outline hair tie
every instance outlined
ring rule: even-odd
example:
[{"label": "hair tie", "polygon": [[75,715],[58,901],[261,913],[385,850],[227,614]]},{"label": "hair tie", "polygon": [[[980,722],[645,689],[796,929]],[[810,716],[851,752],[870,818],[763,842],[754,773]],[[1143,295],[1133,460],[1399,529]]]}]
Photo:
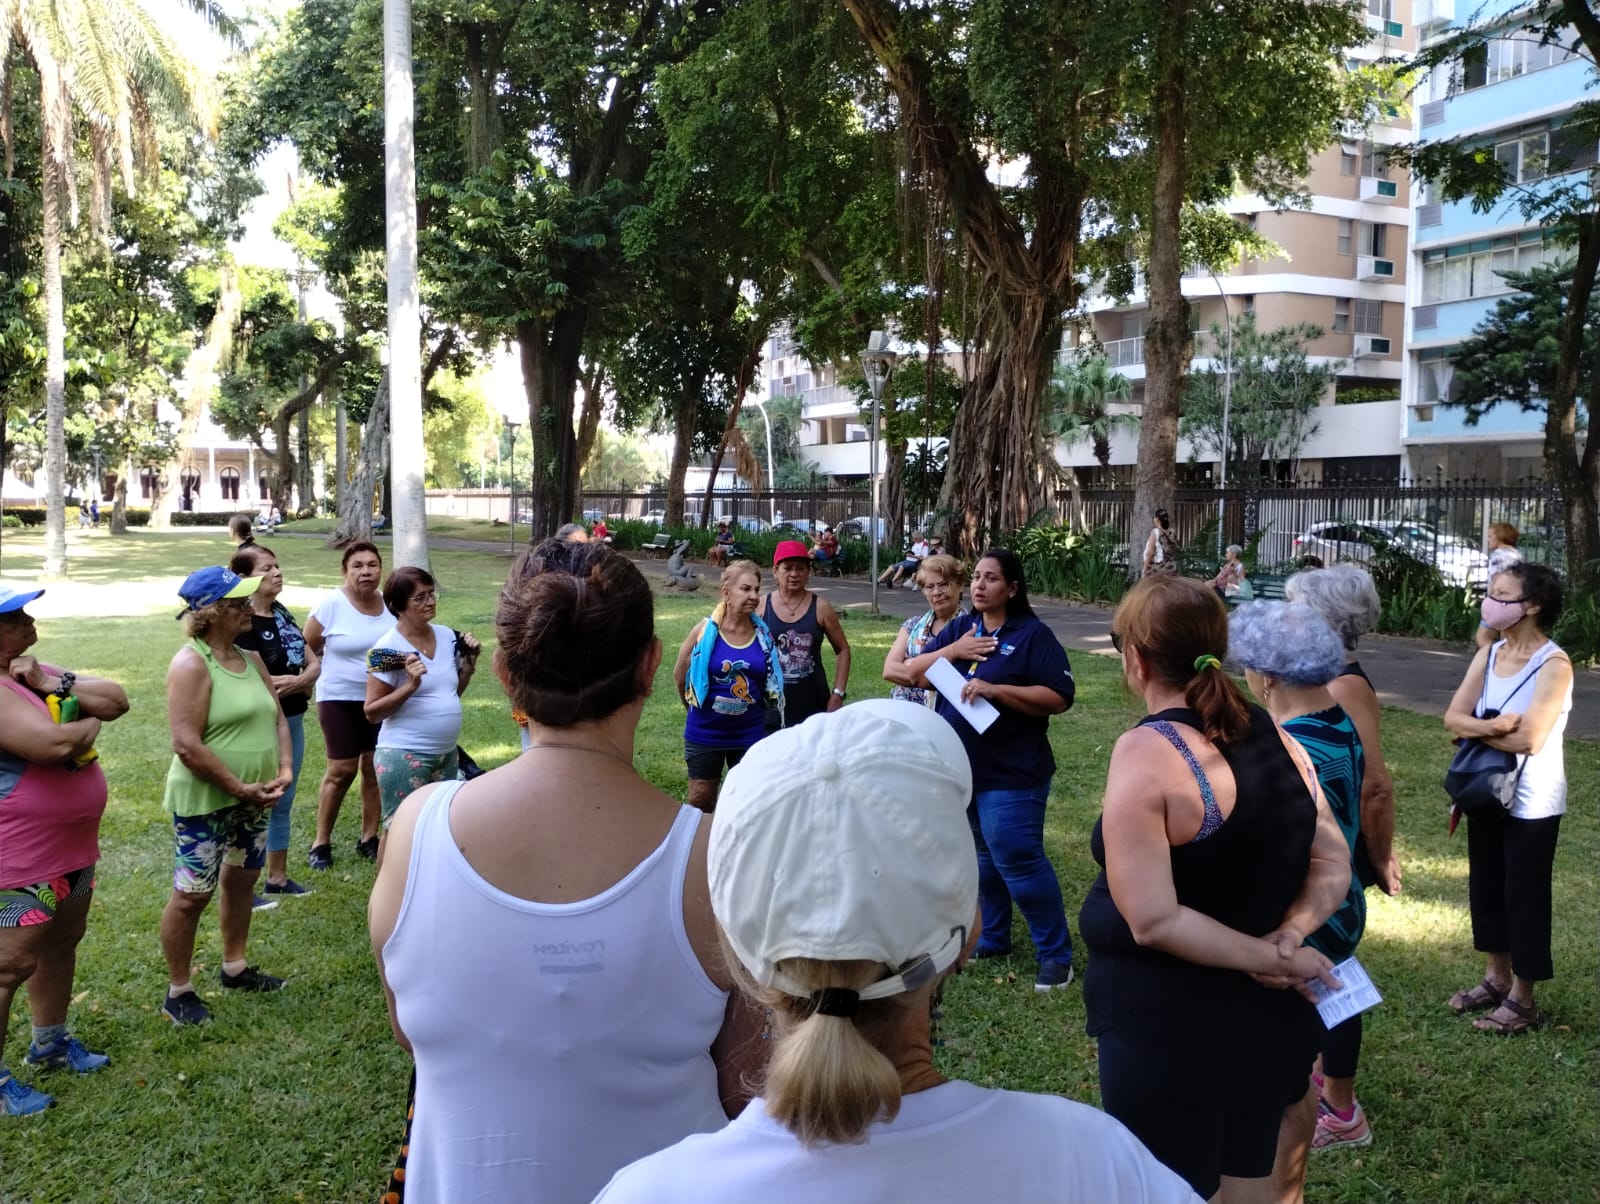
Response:
[{"label": "hair tie", "polygon": [[859,992],[848,988],[828,987],[813,993],[810,998],[813,1005],[814,1014],[847,1018],[853,1017],[858,1011],[860,1000]]},{"label": "hair tie", "polygon": [[1211,654],[1203,654],[1194,659],[1193,666],[1197,674],[1214,667],[1220,668],[1222,663],[1219,658]]}]

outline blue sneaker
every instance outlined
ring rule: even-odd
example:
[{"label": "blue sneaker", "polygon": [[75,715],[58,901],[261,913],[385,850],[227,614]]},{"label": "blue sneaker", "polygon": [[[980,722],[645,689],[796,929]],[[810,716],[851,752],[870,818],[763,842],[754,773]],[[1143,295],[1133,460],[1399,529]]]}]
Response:
[{"label": "blue sneaker", "polygon": [[1071,962],[1041,962],[1035,984],[1035,991],[1042,992],[1066,989],[1074,980],[1074,972]]},{"label": "blue sneaker", "polygon": [[0,1079],[0,1115],[28,1115],[42,1112],[54,1104],[54,1098],[22,1083],[9,1073]]},{"label": "blue sneaker", "polygon": [[45,1047],[31,1043],[25,1058],[26,1064],[44,1069],[70,1068],[74,1073],[83,1074],[95,1072],[108,1066],[111,1060],[108,1055],[88,1050],[76,1037],[68,1035]]}]

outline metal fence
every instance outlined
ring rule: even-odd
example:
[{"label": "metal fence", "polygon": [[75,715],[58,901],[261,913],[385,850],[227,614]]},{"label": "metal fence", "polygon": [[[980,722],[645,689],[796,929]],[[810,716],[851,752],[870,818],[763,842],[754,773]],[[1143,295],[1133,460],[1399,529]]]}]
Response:
[{"label": "metal fence", "polygon": [[[788,523],[805,530],[819,530],[824,525],[836,526],[847,519],[867,517],[870,505],[869,493],[865,489],[805,490],[716,491],[713,495],[710,510],[710,523],[725,518],[737,524],[753,528]],[[665,490],[640,492],[585,491],[580,497],[580,508],[587,521],[597,518],[660,521],[666,506]],[[685,503],[685,523],[699,526],[705,494],[701,491],[688,494]]]},{"label": "metal fence", "polygon": [[[1505,486],[1477,482],[1266,485],[1256,488],[1179,488],[1171,508],[1173,531],[1182,544],[1204,537],[1245,545],[1259,532],[1258,563],[1280,564],[1298,556],[1296,540],[1323,523],[1402,524],[1413,530],[1412,546],[1437,558],[1456,541],[1479,550],[1486,546],[1490,523],[1507,522],[1518,528],[1522,554],[1536,562],[1564,568],[1564,532],[1560,495],[1552,484],[1544,481]],[[1151,517],[1135,514],[1133,489],[1081,489],[1077,505],[1068,491],[1061,491],[1057,500],[1060,521],[1081,530],[1114,529],[1125,544],[1142,544]]]}]

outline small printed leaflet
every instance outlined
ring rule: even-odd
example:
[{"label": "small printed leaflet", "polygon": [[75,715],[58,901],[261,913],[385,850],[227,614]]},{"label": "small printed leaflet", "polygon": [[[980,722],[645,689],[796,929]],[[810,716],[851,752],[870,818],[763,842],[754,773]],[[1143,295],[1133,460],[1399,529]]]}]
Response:
[{"label": "small printed leaflet", "polygon": [[940,658],[928,669],[926,675],[930,683],[937,689],[938,693],[980,733],[985,732],[998,716],[998,711],[987,699],[977,698],[970,702],[962,700],[960,692],[968,679],[948,660]]},{"label": "small printed leaflet", "polygon": [[1333,972],[1343,985],[1336,991],[1315,980],[1308,985],[1316,1000],[1316,1007],[1326,1027],[1331,1029],[1340,1023],[1379,1004],[1383,998],[1357,959],[1352,957],[1332,967]]}]

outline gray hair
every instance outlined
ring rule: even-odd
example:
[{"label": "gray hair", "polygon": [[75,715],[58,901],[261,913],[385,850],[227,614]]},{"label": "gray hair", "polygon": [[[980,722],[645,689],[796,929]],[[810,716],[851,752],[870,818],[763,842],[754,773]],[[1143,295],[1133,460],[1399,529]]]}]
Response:
[{"label": "gray hair", "polygon": [[1225,554],[1241,555],[1243,551],[1242,546],[1235,543],[1229,543],[1225,549]]},{"label": "gray hair", "polygon": [[1346,651],[1355,651],[1360,637],[1375,627],[1381,612],[1381,601],[1375,584],[1368,570],[1355,565],[1342,564],[1305,571],[1292,575],[1285,584],[1285,596],[1289,601],[1304,603],[1319,612],[1340,637]]},{"label": "gray hair", "polygon": [[1241,666],[1294,686],[1324,685],[1341,674],[1346,660],[1340,638],[1319,612],[1307,604],[1292,602],[1253,601],[1240,604],[1229,617],[1229,657]]}]

